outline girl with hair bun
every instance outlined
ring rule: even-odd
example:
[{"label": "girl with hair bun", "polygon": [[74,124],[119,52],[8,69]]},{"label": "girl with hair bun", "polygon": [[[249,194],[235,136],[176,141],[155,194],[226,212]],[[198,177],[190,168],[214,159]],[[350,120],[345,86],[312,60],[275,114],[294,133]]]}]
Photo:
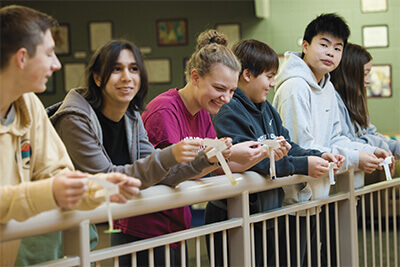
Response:
[{"label": "girl with hair bun", "polygon": [[[187,83],[182,89],[174,88],[159,95],[150,102],[142,117],[150,142],[157,148],[165,148],[182,140],[191,139],[216,138],[216,133],[213,126],[210,115],[218,113],[220,107],[230,101],[237,86],[238,79],[241,66],[237,58],[227,46],[228,41],[225,36],[214,30],[208,30],[198,35],[196,51],[192,55],[186,67],[185,72]],[[143,238],[153,237],[178,231],[188,229],[191,222],[191,213],[188,206],[141,216],[140,221]],[[256,164],[256,161],[266,157],[265,152],[257,142],[249,141],[231,147],[230,152],[232,153],[229,158],[231,164],[243,164],[245,170],[248,165]],[[181,266],[180,244],[171,244],[170,249],[171,266]],[[155,248],[155,265],[164,265],[164,251],[162,247],[158,252]],[[205,169],[199,178],[219,168],[215,165]],[[222,138],[231,146],[231,138]],[[230,155],[226,152],[225,157]]]}]

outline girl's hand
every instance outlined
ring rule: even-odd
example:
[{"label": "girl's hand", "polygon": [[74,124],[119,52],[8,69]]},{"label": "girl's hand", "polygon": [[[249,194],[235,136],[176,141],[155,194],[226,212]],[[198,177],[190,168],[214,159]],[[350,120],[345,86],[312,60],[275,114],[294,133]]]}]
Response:
[{"label": "girl's hand", "polygon": [[70,209],[74,207],[80,203],[85,194],[88,189],[88,174],[77,171],[71,172],[62,172],[54,176],[52,185],[53,195],[57,205],[64,209]]},{"label": "girl's hand", "polygon": [[[232,152],[231,150],[232,146],[232,139],[229,137],[224,137],[217,140],[222,141],[224,141],[227,147],[226,149],[222,151],[222,155],[223,155],[225,159],[227,159],[231,156]],[[216,156],[209,158],[206,157],[208,162],[210,163],[214,163],[218,162],[218,160]],[[207,147],[204,151],[205,154],[212,149],[214,148],[212,147]]]},{"label": "girl's hand", "polygon": [[139,179],[127,176],[127,175],[120,173],[109,173],[107,176],[107,180],[115,184],[118,184],[119,188],[119,194],[113,195],[110,197],[110,201],[113,202],[122,203],[126,203],[126,201],[132,199],[135,195],[139,194],[139,187],[141,186],[141,182]]},{"label": "girl's hand", "polygon": [[367,173],[371,173],[377,169],[379,167],[380,159],[378,159],[375,155],[368,152],[362,151],[360,151],[359,154],[359,164],[358,168],[363,171]]},{"label": "girl's hand", "polygon": [[202,146],[202,140],[200,139],[185,139],[187,140],[183,140],[178,143],[173,145],[173,154],[175,158],[175,159],[178,163],[189,162],[194,160]]}]

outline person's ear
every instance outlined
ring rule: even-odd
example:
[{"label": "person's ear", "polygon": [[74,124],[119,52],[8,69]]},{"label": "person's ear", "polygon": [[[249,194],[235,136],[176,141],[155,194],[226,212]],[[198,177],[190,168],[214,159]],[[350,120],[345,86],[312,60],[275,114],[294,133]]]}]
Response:
[{"label": "person's ear", "polygon": [[199,73],[198,73],[197,69],[193,69],[190,74],[190,79],[192,84],[197,85],[198,85],[200,77]]},{"label": "person's ear", "polygon": [[17,62],[17,65],[21,70],[24,69],[29,58],[29,56],[28,52],[26,48],[20,48],[15,54],[15,58]]},{"label": "person's ear", "polygon": [[306,54],[310,45],[306,40],[303,40],[302,45],[302,51],[305,55]]},{"label": "person's ear", "polygon": [[250,70],[246,69],[241,73],[243,74],[241,74],[244,81],[249,82],[250,82],[252,76],[253,76]]},{"label": "person's ear", "polygon": [[96,85],[100,88],[101,83],[101,79],[100,75],[94,73],[93,76],[94,81]]}]

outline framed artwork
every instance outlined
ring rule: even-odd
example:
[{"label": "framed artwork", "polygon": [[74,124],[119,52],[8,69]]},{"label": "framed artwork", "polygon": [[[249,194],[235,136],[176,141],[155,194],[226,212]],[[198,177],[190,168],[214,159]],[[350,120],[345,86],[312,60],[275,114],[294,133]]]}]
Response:
[{"label": "framed artwork", "polygon": [[92,51],[96,51],[99,47],[108,42],[112,40],[112,22],[91,22],[89,23],[90,43],[90,50]]},{"label": "framed artwork", "polygon": [[69,24],[64,23],[60,23],[58,27],[52,27],[51,30],[52,34],[55,44],[55,53],[58,55],[66,55],[70,54],[70,28]]},{"label": "framed artwork", "polygon": [[163,59],[149,59],[145,60],[145,66],[148,72],[148,75],[149,83],[170,83],[171,81],[171,64],[170,59],[166,58],[161,58]]},{"label": "framed artwork", "polygon": [[72,89],[82,86],[84,81],[85,73],[86,66],[85,63],[66,63],[63,68],[64,70],[64,88],[66,92],[67,92]]},{"label": "framed artwork", "polygon": [[188,27],[186,19],[162,19],[156,21],[157,40],[158,46],[168,46],[187,45],[188,41]]},{"label": "framed artwork", "polygon": [[370,83],[367,87],[367,96],[370,97],[391,97],[392,95],[391,76],[391,65],[387,64],[382,64],[384,65],[373,65],[371,69],[370,76],[371,81]]},{"label": "framed artwork", "polygon": [[363,45],[365,48],[372,48],[387,47],[389,46],[388,33],[388,26],[386,25],[373,25],[371,26],[364,26],[362,27]]},{"label": "framed artwork", "polygon": [[241,39],[241,31],[240,24],[238,23],[229,23],[225,24],[218,24],[216,25],[216,29],[217,31],[226,35],[228,39],[228,45],[230,48],[237,42]]},{"label": "framed artwork", "polygon": [[387,4],[387,0],[361,0],[361,9],[363,13],[380,12],[384,12],[388,10]]}]

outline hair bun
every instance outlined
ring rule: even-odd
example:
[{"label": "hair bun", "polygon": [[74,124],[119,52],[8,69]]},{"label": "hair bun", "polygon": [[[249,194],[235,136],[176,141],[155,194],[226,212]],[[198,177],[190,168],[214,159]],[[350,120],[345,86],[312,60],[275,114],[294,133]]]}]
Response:
[{"label": "hair bun", "polygon": [[201,49],[201,48],[211,44],[218,44],[227,47],[228,43],[227,37],[224,34],[220,33],[214,29],[209,29],[211,30],[207,30],[200,34],[197,39],[197,45],[196,49],[198,50]]}]

